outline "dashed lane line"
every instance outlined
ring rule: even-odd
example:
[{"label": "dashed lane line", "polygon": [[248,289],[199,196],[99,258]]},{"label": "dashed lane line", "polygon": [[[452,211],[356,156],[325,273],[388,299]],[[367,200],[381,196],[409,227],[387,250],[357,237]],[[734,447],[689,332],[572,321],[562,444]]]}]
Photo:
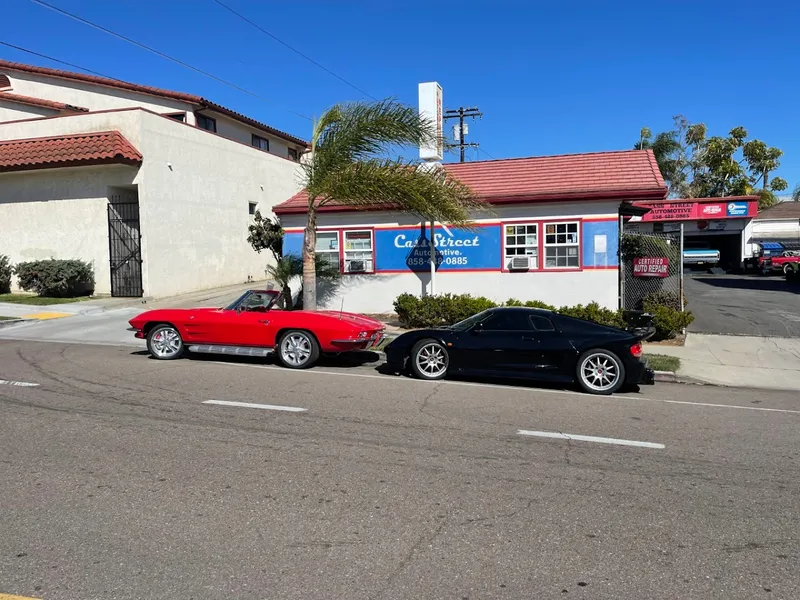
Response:
[{"label": "dashed lane line", "polygon": [[[12,381],[0,379],[0,385],[6,385],[22,387],[36,387],[41,384],[36,383],[17,381]],[[2,597],[0,597],[0,600],[2,600]]]},{"label": "dashed lane line", "polygon": [[309,409],[297,407],[262,404],[261,404],[232,401],[212,400],[202,402],[206,404],[250,408],[280,411],[291,412],[305,412]]},{"label": "dashed lane line", "polygon": [[657,449],[664,449],[665,445],[658,443],[611,438],[573,434],[567,434],[560,432],[553,432],[522,430],[518,430],[518,435],[555,439],[560,439],[572,441],[579,441],[638,447]]}]

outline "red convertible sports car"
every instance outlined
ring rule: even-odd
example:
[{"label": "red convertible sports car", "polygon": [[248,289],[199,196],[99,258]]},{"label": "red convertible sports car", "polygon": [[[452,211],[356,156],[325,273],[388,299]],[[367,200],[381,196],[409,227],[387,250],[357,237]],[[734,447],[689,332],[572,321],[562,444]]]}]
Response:
[{"label": "red convertible sports car", "polygon": [[383,338],[385,326],[382,322],[356,314],[337,311],[284,311],[274,306],[281,292],[271,290],[249,290],[225,308],[159,309],[145,312],[130,320],[131,329],[137,338],[146,339],[148,351],[154,358],[164,360],[178,359],[187,350],[191,352],[248,356],[268,356],[276,353],[283,366],[296,369],[308,368],[316,363],[321,353],[338,353],[355,350],[362,350],[378,345]]}]

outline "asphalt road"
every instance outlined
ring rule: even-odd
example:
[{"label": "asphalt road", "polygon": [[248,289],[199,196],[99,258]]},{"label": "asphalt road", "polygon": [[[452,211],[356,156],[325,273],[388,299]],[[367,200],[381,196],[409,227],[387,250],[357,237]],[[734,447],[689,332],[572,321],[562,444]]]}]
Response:
[{"label": "asphalt road", "polygon": [[783,278],[778,276],[693,274],[684,276],[684,285],[689,309],[696,319],[688,328],[689,332],[703,333],[779,337],[800,337],[800,288],[788,286]]},{"label": "asphalt road", "polygon": [[[339,598],[343,599],[644,598],[792,599],[800,596],[800,401],[794,394],[661,384],[615,397],[595,397],[564,390],[458,382],[431,383],[377,374],[373,366],[350,363],[298,372],[247,361],[186,360],[154,362],[134,348],[0,341],[0,515],[0,592],[53,600],[118,599]],[[604,437],[653,444],[634,446],[519,435],[520,430]],[[307,409],[293,412],[203,403],[210,400],[269,404]]]}]

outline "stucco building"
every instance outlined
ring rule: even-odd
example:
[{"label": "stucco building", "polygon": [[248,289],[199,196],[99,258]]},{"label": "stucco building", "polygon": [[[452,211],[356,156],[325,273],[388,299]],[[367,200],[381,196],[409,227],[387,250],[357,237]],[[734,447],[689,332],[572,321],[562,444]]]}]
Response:
[{"label": "stucco building", "polygon": [[299,163],[307,142],[198,96],[103,78],[22,64],[0,61],[0,254],[8,254],[12,263],[49,258],[77,258],[94,263],[97,293],[118,296],[162,296],[261,279],[269,256],[256,254],[247,243],[247,226],[257,208],[264,214],[299,190]]},{"label": "stucco building", "polygon": [[[619,305],[618,249],[621,212],[634,211],[635,202],[664,200],[667,190],[652,151],[636,150],[445,164],[443,168],[472,188],[488,207],[472,216],[475,229],[435,228],[435,292],[483,295],[495,300],[539,300],[559,306],[595,302],[612,309]],[[430,227],[415,216],[392,210],[359,210],[329,202],[319,209],[316,251],[340,267],[343,276],[334,289],[320,289],[319,304],[369,313],[391,312],[394,299],[401,293],[423,294],[432,292],[430,265]],[[307,216],[307,196],[302,190],[274,209],[285,229],[284,254],[300,253]]]}]

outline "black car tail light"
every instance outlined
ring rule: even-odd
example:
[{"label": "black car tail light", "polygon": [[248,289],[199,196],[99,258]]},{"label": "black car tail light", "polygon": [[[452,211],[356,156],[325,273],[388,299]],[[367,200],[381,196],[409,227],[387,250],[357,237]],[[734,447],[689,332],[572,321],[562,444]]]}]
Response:
[{"label": "black car tail light", "polygon": [[642,355],[642,346],[641,342],[638,342],[631,346],[630,351],[633,356],[639,359]]}]

